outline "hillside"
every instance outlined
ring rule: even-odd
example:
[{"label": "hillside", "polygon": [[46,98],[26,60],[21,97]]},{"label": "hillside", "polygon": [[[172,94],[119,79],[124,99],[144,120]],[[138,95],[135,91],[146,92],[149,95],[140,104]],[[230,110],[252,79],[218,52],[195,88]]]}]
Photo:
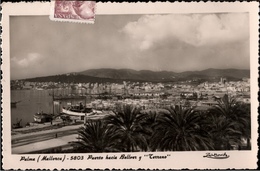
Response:
[{"label": "hillside", "polygon": [[226,77],[232,79],[240,79],[244,77],[250,77],[250,72],[249,70],[229,69],[208,69],[200,71],[188,71],[179,73],[168,71],[157,71],[141,70],[139,71],[127,69],[90,69],[92,70],[87,70],[79,73],[84,75],[102,78],[120,79],[137,80],[141,80],[160,81],[167,80],[169,81],[190,79],[194,77],[199,78],[204,78],[217,77],[215,78]]},{"label": "hillside", "polygon": [[52,76],[40,77],[25,79],[23,80],[34,82],[53,82],[70,83],[72,82],[77,83],[88,83],[86,82],[95,83],[113,82],[122,82],[121,80],[117,80],[106,78],[100,78],[94,77],[78,74],[65,74],[61,75],[56,75]]},{"label": "hillside", "polygon": [[189,71],[180,73],[178,74],[182,76],[180,77],[186,77],[192,75],[198,75],[210,77],[227,77],[240,78],[238,79],[245,77],[250,77],[250,70],[231,69],[215,69],[209,68],[211,69],[208,69],[200,71]]},{"label": "hillside", "polygon": [[172,72],[162,71],[158,72],[147,70],[142,70],[138,71],[130,69],[90,69],[92,70],[88,70],[80,72],[79,74],[96,77],[101,78],[121,79],[128,80],[148,80],[153,81],[168,80],[172,80],[176,77],[176,73]]},{"label": "hillside", "polygon": [[74,83],[85,82],[98,83],[109,82],[120,83],[124,81],[155,82],[161,82],[182,81],[194,79],[211,80],[217,81],[222,77],[228,78],[226,79],[230,80],[240,80],[245,77],[250,77],[250,70],[228,69],[210,69],[199,71],[190,71],[178,73],[169,71],[159,71],[159,72],[147,70],[142,70],[138,71],[129,69],[92,69],[76,73],[50,76],[45,77],[41,77],[26,79],[24,79],[28,81],[41,82],[76,82]]}]

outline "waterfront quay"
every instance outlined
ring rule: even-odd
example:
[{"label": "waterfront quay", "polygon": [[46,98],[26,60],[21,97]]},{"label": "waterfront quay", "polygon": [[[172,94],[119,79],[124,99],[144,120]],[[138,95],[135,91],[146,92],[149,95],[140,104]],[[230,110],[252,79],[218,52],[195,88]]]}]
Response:
[{"label": "waterfront quay", "polygon": [[15,154],[22,154],[39,153],[43,153],[47,152],[48,153],[61,151],[66,149],[70,149],[69,143],[73,141],[77,141],[77,132],[80,126],[83,126],[81,125],[72,125],[50,130],[45,130],[23,134],[17,134],[12,136],[12,153]]},{"label": "waterfront quay", "polygon": [[[79,128],[84,126],[84,121],[79,118],[75,117],[70,117],[72,118],[71,122],[65,122],[58,118],[57,118],[51,122],[39,123],[30,123],[33,124],[29,127],[20,128],[16,129],[12,129],[11,143],[12,145],[12,153],[15,154],[43,153],[60,152],[72,149],[71,143],[77,141],[78,133]],[[92,120],[100,119],[103,117],[102,114],[99,116],[88,116],[87,119]]]}]

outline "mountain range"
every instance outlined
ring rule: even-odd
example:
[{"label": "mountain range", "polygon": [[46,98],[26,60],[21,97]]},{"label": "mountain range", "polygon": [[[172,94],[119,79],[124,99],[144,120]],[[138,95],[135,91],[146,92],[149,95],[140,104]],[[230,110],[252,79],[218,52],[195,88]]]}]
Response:
[{"label": "mountain range", "polygon": [[234,69],[212,69],[212,68],[204,70],[198,71],[192,71],[178,72],[180,73],[169,71],[159,71],[141,70],[139,71],[131,69],[102,69],[91,69],[80,72],[76,72],[67,74],[58,75],[43,77],[31,78],[26,80],[30,81],[43,82],[51,81],[56,82],[120,82],[124,81],[157,82],[183,81],[187,80],[196,79],[210,80],[215,79],[219,80],[222,76],[230,80],[240,80],[245,77],[250,78],[250,70]]}]

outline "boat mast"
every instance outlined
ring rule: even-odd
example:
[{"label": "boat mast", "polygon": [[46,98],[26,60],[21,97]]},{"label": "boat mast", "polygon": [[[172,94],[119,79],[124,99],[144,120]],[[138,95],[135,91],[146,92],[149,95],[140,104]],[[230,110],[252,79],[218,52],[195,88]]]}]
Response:
[{"label": "boat mast", "polygon": [[54,114],[54,88],[52,89],[53,93],[52,91],[52,96],[53,108],[53,116]]},{"label": "boat mast", "polygon": [[86,123],[88,118],[87,117],[86,102],[87,100],[86,101],[87,96],[86,94],[85,99],[85,110],[84,108],[85,112],[84,124],[86,124],[85,121],[85,117],[86,119]]}]

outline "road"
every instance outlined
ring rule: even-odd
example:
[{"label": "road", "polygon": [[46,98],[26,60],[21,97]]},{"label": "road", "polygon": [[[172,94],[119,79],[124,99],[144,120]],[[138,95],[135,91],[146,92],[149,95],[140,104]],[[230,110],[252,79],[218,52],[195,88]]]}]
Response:
[{"label": "road", "polygon": [[[76,134],[71,134],[73,135],[69,135],[60,137],[47,140],[42,141],[29,144],[15,147],[12,148],[12,154],[24,154],[37,153],[45,150],[54,149],[59,147],[63,147],[70,144],[72,142],[78,141],[77,140],[78,135]],[[67,148],[66,146],[65,148]]]},{"label": "road", "polygon": [[73,130],[71,130],[63,131],[53,132],[44,134],[36,135],[38,136],[32,135],[28,136],[19,138],[12,140],[12,148],[25,145],[42,141],[44,141],[60,137],[74,134],[77,134],[77,129]]},{"label": "road", "polygon": [[11,139],[12,139],[12,151],[14,154],[18,154],[36,151],[38,150],[42,150],[50,148],[58,147],[62,145],[65,145],[72,141],[75,141],[78,135],[77,135],[79,128],[83,125],[75,125],[71,126],[67,126],[56,129],[42,131],[23,134],[13,135]]}]

